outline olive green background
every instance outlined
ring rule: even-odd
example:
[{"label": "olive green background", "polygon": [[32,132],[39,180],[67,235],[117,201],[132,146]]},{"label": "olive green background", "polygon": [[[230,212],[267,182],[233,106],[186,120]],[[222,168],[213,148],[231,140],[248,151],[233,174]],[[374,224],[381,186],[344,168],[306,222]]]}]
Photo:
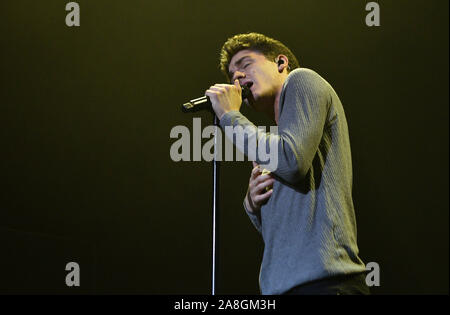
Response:
[{"label": "olive green background", "polygon": [[[448,293],[448,211],[448,1],[378,1],[381,8],[381,27],[365,26],[365,1],[303,1],[142,1],[80,0],[81,27],[65,26],[65,1],[0,1],[1,74],[0,97],[0,179],[0,241],[2,245],[0,273],[0,293],[177,294],[209,294],[211,286],[211,196],[212,165],[207,162],[173,162],[170,157],[170,130],[176,125],[186,125],[192,131],[192,117],[201,117],[203,127],[212,123],[210,113],[191,115],[181,114],[180,105],[187,100],[201,96],[210,85],[224,81],[218,69],[218,54],[224,40],[237,33],[256,31],[281,40],[296,54],[302,66],[318,71],[335,89],[343,102],[349,124],[354,172],[353,194],[358,226],[358,240],[361,258],[366,262],[377,262],[381,269],[381,286],[372,290],[379,294],[397,294]],[[220,259],[218,294],[258,294],[258,276],[263,243],[241,207],[252,166],[247,162],[222,162],[221,175]],[[77,261],[81,268],[81,287],[65,287],[65,263]],[[258,125],[268,122],[264,117],[243,107],[243,112]]]}]

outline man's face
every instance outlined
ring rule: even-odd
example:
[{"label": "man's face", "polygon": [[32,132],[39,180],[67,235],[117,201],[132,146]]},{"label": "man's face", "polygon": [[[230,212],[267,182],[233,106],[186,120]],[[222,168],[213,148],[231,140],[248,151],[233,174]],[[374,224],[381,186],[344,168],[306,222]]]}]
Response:
[{"label": "man's face", "polygon": [[264,110],[264,107],[269,106],[273,106],[275,98],[284,81],[285,76],[279,72],[277,63],[275,61],[269,60],[261,53],[246,49],[240,51],[233,56],[230,62],[229,68],[229,76],[231,79],[231,84],[233,84],[234,80],[238,79],[241,85],[249,85],[253,96],[249,99],[249,103],[257,110]]}]

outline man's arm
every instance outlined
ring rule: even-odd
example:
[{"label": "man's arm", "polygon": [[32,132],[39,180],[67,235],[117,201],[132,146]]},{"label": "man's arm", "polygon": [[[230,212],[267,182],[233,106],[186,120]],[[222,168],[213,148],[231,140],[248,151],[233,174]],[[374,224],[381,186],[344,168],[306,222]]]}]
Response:
[{"label": "man's arm", "polygon": [[[302,180],[309,170],[321,140],[330,102],[330,87],[327,82],[312,70],[302,69],[296,69],[287,78],[285,89],[280,101],[280,116],[278,124],[278,134],[261,133],[254,124],[238,111],[230,111],[223,115],[220,124],[223,129],[227,126],[241,126],[243,130],[241,136],[247,140],[234,143],[241,152],[248,152],[248,143],[262,143],[266,145],[266,152],[270,152],[270,148],[277,148],[277,164],[275,169],[268,169],[288,183],[295,184]],[[262,166],[267,165],[267,161],[263,161],[256,155],[256,162]]]}]

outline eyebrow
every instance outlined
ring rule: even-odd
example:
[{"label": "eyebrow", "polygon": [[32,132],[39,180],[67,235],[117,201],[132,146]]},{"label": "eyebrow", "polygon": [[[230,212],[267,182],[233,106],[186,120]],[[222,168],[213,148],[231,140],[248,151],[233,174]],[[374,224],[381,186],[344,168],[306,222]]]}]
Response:
[{"label": "eyebrow", "polygon": [[[253,59],[252,58],[251,56],[245,56],[243,57],[242,57],[235,62],[235,66],[238,67],[239,67],[242,62],[247,58]],[[230,81],[233,78],[234,72],[229,72]]]}]

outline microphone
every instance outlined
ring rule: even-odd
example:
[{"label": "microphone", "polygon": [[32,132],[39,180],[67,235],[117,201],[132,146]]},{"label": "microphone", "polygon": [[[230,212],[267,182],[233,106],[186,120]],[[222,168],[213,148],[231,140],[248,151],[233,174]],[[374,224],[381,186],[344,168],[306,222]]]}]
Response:
[{"label": "microphone", "polygon": [[[211,109],[212,111],[212,105],[210,100],[208,96],[205,96],[191,100],[188,102],[182,105],[182,110],[184,113],[195,112],[202,110],[206,110]],[[248,86],[243,86],[242,89],[242,102],[243,100],[248,98],[251,94],[251,92]]]}]

